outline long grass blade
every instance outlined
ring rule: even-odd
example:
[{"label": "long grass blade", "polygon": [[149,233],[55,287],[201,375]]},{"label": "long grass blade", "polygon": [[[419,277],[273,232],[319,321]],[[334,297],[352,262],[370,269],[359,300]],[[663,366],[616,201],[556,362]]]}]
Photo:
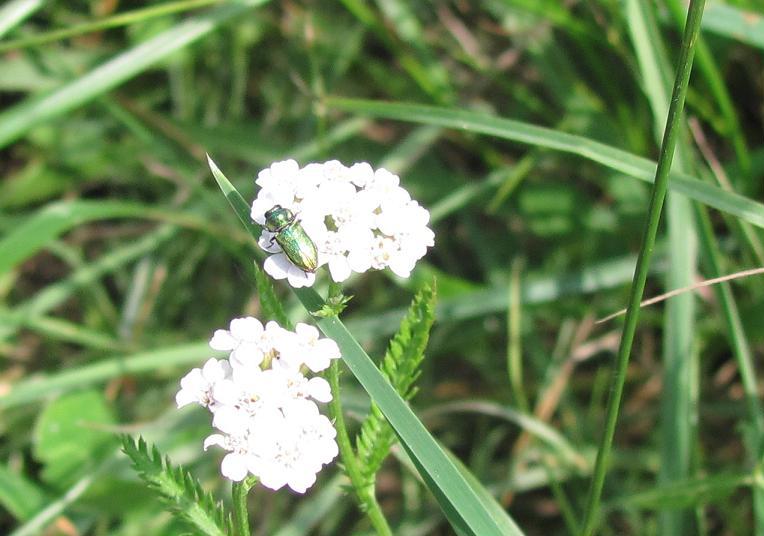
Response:
[{"label": "long grass blade", "polygon": [[[558,150],[583,157],[630,176],[648,182],[653,182],[656,171],[655,163],[647,159],[585,137],[569,134],[527,123],[470,111],[413,104],[408,104],[330,97],[325,101],[328,107],[371,116],[436,125],[489,135],[522,143]],[[764,205],[741,195],[723,190],[684,173],[674,172],[671,176],[670,189],[691,199],[738,217],[764,229]]]},{"label": "long grass blade", "polygon": [[606,414],[605,427],[599,447],[587,503],[582,534],[586,536],[593,534],[598,521],[600,499],[610,456],[630,354],[636,330],[640,302],[643,294],[650,261],[652,256],[663,204],[669,185],[669,174],[680,129],[680,122],[692,66],[695,44],[700,28],[705,0],[692,0],[690,6],[671,100],[659,159],[642,242],[629,298],[629,304],[611,383],[611,388]]},{"label": "long grass blade", "polygon": [[165,2],[157,5],[122,13],[101,19],[81,24],[0,43],[0,53],[12,50],[39,45],[88,33],[126,25],[169,14],[185,11],[220,2],[222,0],[182,0],[174,2]]},{"label": "long grass blade", "polygon": [[51,397],[69,391],[101,383],[121,375],[149,373],[161,368],[168,368],[199,362],[212,353],[206,341],[163,348],[138,353],[128,356],[119,355],[102,359],[90,365],[70,368],[64,371],[45,375],[39,375],[5,386],[0,397],[0,409],[5,409]]},{"label": "long grass blade", "polygon": [[84,75],[47,94],[32,97],[8,110],[0,115],[0,149],[24,135],[32,127],[61,115],[90,101],[156,64],[167,57],[209,34],[226,21],[240,15],[253,7],[263,4],[268,0],[234,0],[207,12],[188,19],[166,31],[115,57]]},{"label": "long grass blade", "polygon": [[703,21],[703,30],[759,48],[764,49],[764,14],[747,11],[726,3],[715,2],[708,6],[707,15]]},{"label": "long grass blade", "polygon": [[11,0],[0,8],[0,37],[1,37],[31,15],[45,4],[45,0]]}]

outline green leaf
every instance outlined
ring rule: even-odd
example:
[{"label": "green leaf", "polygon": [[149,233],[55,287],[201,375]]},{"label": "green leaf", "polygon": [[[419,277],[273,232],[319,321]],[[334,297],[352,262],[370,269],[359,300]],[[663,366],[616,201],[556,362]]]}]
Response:
[{"label": "green leaf", "polygon": [[491,494],[465,465],[455,456],[448,450],[446,452],[455,465],[478,496],[486,508],[491,512],[493,517],[500,526],[503,534],[508,535],[517,535],[522,534],[522,532],[495,497]]},{"label": "green leaf", "polygon": [[[583,137],[522,122],[470,111],[413,104],[393,103],[332,97],[325,100],[328,107],[372,116],[441,126],[485,134],[535,146],[558,150],[583,157],[646,182],[653,182],[656,169],[656,163],[623,150]],[[739,194],[729,192],[684,173],[672,172],[669,188],[694,200],[738,217],[756,226],[764,228],[764,205]]]},{"label": "green leaf", "polygon": [[230,518],[220,503],[216,503],[209,492],[205,492],[198,481],[182,467],[174,467],[167,458],[162,456],[155,446],[151,450],[141,436],[135,442],[130,436],[122,436],[122,449],[131,460],[135,469],[143,480],[160,495],[176,517],[209,536],[224,536],[232,534],[232,526]]},{"label": "green leaf", "polygon": [[[391,341],[380,366],[381,372],[392,385],[404,400],[409,400],[417,393],[414,384],[420,373],[420,367],[428,340],[431,327],[434,321],[434,309],[436,294],[433,288],[425,284],[416,294],[397,332]],[[357,455],[362,472],[369,485],[373,485],[375,476],[396,439],[394,433],[377,404],[372,401],[369,414],[364,421],[356,440]]]},{"label": "green leaf", "polygon": [[143,216],[147,207],[132,203],[112,202],[72,202],[62,201],[50,204],[26,219],[0,240],[0,274],[5,273],[34,254],[51,241],[66,231],[84,223],[98,219]]},{"label": "green leaf", "polygon": [[0,10],[0,38],[13,28],[40,8],[44,6],[45,0],[10,0],[4,4]]},{"label": "green leaf", "polygon": [[716,2],[709,5],[702,23],[703,30],[736,40],[754,47],[764,49],[764,14],[751,11],[746,11],[731,5]]},{"label": "green leaf", "polygon": [[[584,294],[617,287],[629,282],[634,272],[636,256],[623,256],[585,267],[579,271],[554,275],[534,274],[524,277],[521,292],[521,303],[525,305],[546,303],[558,300],[564,296]],[[441,299],[436,308],[436,315],[440,322],[452,322],[503,311],[508,308],[508,286],[483,286],[475,290],[465,290],[452,297]],[[393,309],[368,317],[354,317],[346,322],[360,340],[392,333],[406,312],[402,309]],[[654,272],[664,271],[665,262],[658,261],[650,268]],[[656,257],[662,256],[666,249],[662,247],[656,247]]]},{"label": "green leaf", "polygon": [[0,148],[5,147],[20,137],[33,127],[78,107],[90,101],[151,67],[164,59],[217,29],[222,23],[246,12],[251,8],[264,3],[268,0],[233,0],[204,13],[194,16],[129,50],[120,54],[84,75],[47,94],[32,97],[8,110],[0,115]]},{"label": "green leaf", "polygon": [[140,203],[102,200],[76,200],[53,202],[26,218],[0,239],[0,275],[5,274],[15,266],[29,258],[65,232],[78,226],[92,221],[116,218],[143,218],[166,222],[227,238],[239,238],[229,230],[223,233],[220,227],[187,212],[160,209]]},{"label": "green leaf", "polygon": [[608,506],[612,508],[639,508],[651,510],[678,509],[689,508],[717,501],[731,494],[740,487],[752,486],[752,478],[750,474],[740,474],[738,475],[719,475],[690,479],[656,487],[644,492],[638,493],[615,499]]},{"label": "green leaf", "polygon": [[94,391],[84,391],[59,398],[47,406],[40,415],[34,428],[34,455],[44,465],[43,478],[46,482],[61,486],[72,483],[75,478],[93,466],[94,461],[102,458],[106,452],[110,452],[115,444],[114,435],[106,428],[115,425],[114,414],[101,393]]},{"label": "green leaf", "polygon": [[[11,50],[49,43],[53,41],[66,39],[111,28],[143,22],[155,17],[165,16],[177,12],[187,11],[206,6],[217,2],[220,0],[180,0],[173,2],[165,2],[144,8],[123,12],[107,17],[102,17],[82,24],[72,25],[61,28],[34,34],[0,44],[0,54]],[[35,0],[36,4],[41,0]]]},{"label": "green leaf", "polygon": [[4,409],[99,383],[127,374],[139,374],[156,371],[158,369],[201,362],[210,355],[211,351],[206,341],[157,349],[126,356],[122,355],[102,359],[94,363],[72,368],[52,374],[34,376],[11,385],[10,390],[0,395],[0,409]]},{"label": "green leaf", "polygon": [[[316,318],[319,327],[326,336],[336,341],[342,353],[343,360],[388,420],[398,436],[402,445],[418,468],[423,479],[440,504],[445,515],[458,531],[475,536],[505,535],[500,523],[496,520],[442,449],[405,402],[375,366],[370,358],[337,317]],[[210,161],[212,172],[222,192],[247,230],[255,237],[255,229],[249,221],[249,208],[246,202],[215,164]],[[309,312],[321,309],[324,303],[320,296],[311,288],[292,289]]]},{"label": "green leaf", "polygon": [[18,520],[25,521],[29,519],[46,505],[49,499],[46,493],[37,485],[28,479],[24,475],[12,470],[6,465],[0,465],[0,504]]}]

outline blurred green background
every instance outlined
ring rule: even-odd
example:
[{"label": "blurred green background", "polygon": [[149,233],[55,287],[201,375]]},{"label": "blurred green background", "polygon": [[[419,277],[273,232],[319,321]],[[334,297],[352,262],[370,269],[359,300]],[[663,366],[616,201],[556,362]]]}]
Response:
[{"label": "blurred green background", "polygon": [[[619,319],[596,325],[593,321],[625,306],[649,196],[649,184],[635,179],[622,152],[603,165],[591,140],[655,161],[686,7],[679,0],[569,1],[546,0],[281,2],[188,0],[175,2],[11,0],[0,9],[0,534],[178,534],[182,531],[117,453],[116,432],[141,433],[187,467],[221,498],[227,493],[218,475],[219,452],[200,451],[209,427],[205,411],[173,409],[179,378],[210,355],[205,341],[232,318],[260,311],[252,274],[253,246],[213,182],[204,158],[208,152],[249,201],[254,197],[256,172],[277,160],[367,162],[396,172],[413,197],[430,210],[437,242],[408,281],[375,272],[351,279],[345,292],[355,295],[343,317],[373,357],[380,357],[416,287],[437,277],[439,309],[413,407],[427,426],[494,493],[527,534],[574,533],[583,511],[620,331]],[[752,370],[764,352],[764,289],[760,276],[734,282],[726,298],[709,289],[643,310],[603,502],[601,534],[764,534],[764,521],[754,519],[756,494],[761,502],[759,384]],[[764,170],[764,6],[756,0],[708,4],[674,169],[701,181],[688,187],[697,200],[706,184],[719,213],[673,193],[667,205],[646,295],[763,264],[762,207],[719,190],[761,201]],[[370,529],[331,468],[305,497],[255,490],[251,502],[256,534],[364,534]],[[392,458],[379,476],[378,496],[398,535],[452,534],[433,500],[408,466]],[[501,124],[488,136],[453,114],[459,111],[511,119],[579,136],[564,153],[551,142],[518,139],[526,126]],[[343,375],[345,404],[352,424],[367,411],[368,399],[349,373]],[[337,97],[437,106],[416,112]],[[305,315],[284,286],[277,285],[296,321]]]}]

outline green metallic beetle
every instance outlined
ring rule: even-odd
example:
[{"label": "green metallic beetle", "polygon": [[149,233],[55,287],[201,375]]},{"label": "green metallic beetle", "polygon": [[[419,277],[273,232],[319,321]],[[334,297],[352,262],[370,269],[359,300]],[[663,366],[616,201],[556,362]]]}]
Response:
[{"label": "green metallic beetle", "polygon": [[291,210],[276,205],[265,213],[265,228],[274,234],[270,244],[275,240],[291,262],[303,271],[312,273],[316,271],[318,264],[317,248]]}]

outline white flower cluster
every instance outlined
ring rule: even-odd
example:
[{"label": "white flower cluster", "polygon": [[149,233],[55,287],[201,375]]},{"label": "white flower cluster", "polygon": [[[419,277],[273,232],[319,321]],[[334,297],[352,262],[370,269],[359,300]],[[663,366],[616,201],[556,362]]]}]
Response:
[{"label": "white flower cluster", "polygon": [[[290,210],[294,214],[318,249],[318,265],[328,265],[333,281],[340,282],[345,280],[354,272],[362,273],[370,269],[382,269],[389,267],[397,276],[408,277],[415,264],[434,243],[434,233],[428,228],[429,212],[418,204],[400,184],[399,177],[384,169],[373,170],[369,163],[356,163],[348,168],[337,161],[309,164],[302,168],[292,159],[273,164],[259,173],[256,182],[261,188],[252,206],[251,217],[257,224],[264,225],[266,212],[277,205]],[[264,229],[259,241],[260,247],[274,254],[265,260],[264,270],[276,279],[287,279],[293,287],[312,286],[316,274],[304,271],[290,262],[273,239],[274,234]]]},{"label": "white flower cluster", "polygon": [[332,398],[328,382],[320,377],[306,378],[302,370],[318,372],[327,368],[332,360],[341,357],[337,344],[332,339],[319,339],[317,328],[304,324],[297,324],[295,332],[284,329],[275,322],[268,322],[265,327],[254,317],[232,319],[229,330],[217,330],[209,343],[213,349],[231,352],[228,359],[210,359],[201,368],[195,368],[181,380],[181,390],[175,395],[178,408],[193,403],[207,407],[213,415],[212,425],[220,432],[210,435],[204,442],[205,450],[215,444],[229,452],[222,461],[221,473],[232,481],[241,481],[250,473],[258,477],[263,486],[276,490],[286,485],[296,492],[303,493],[315,482],[317,472],[337,456],[336,432],[330,420],[319,412],[316,402],[329,402]]}]

